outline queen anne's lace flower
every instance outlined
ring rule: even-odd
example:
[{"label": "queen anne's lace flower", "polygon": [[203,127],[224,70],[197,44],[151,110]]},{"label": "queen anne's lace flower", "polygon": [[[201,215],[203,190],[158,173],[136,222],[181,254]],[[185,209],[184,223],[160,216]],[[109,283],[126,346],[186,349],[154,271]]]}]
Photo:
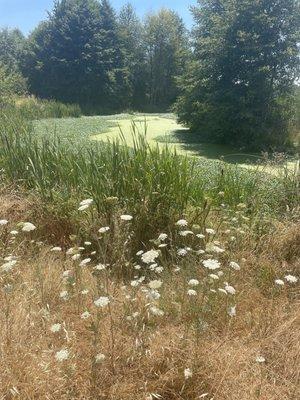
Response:
[{"label": "queen anne's lace flower", "polygon": [[159,256],[159,252],[155,250],[151,250],[142,254],[141,258],[144,263],[149,264],[155,262],[156,258],[160,257]]},{"label": "queen anne's lace flower", "polygon": [[23,224],[22,231],[27,232],[28,232],[32,231],[36,229],[36,226],[33,224],[29,222],[26,222]]},{"label": "queen anne's lace flower", "polygon": [[99,297],[96,301],[95,299],[94,304],[98,307],[104,308],[105,307],[110,303],[110,299],[109,298],[105,296],[103,296]]},{"label": "queen anne's lace flower", "polygon": [[207,268],[211,270],[213,270],[217,269],[221,267],[221,265],[219,261],[214,259],[206,259],[208,260],[203,260],[202,263],[203,264],[205,268]]},{"label": "queen anne's lace flower", "polygon": [[60,362],[67,360],[69,357],[69,351],[67,349],[63,349],[59,351],[58,351],[55,356],[56,360]]}]

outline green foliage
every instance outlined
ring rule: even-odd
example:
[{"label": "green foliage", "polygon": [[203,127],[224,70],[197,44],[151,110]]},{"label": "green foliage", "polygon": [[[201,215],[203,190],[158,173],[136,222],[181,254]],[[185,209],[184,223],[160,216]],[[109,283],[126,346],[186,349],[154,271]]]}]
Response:
[{"label": "green foliage", "polygon": [[149,14],[145,23],[145,40],[147,63],[149,105],[157,109],[166,109],[172,105],[176,99],[178,91],[176,78],[183,73],[187,61],[188,53],[188,38],[186,29],[181,18],[173,11],[166,9],[162,9],[156,14]]},{"label": "green foliage", "polygon": [[28,78],[31,91],[42,97],[53,98],[66,103],[77,103],[91,108],[106,109],[122,107],[122,92],[123,78],[122,63],[115,15],[109,3],[105,0],[100,3],[95,0],[62,0],[55,3],[54,8],[47,21],[39,25],[29,38],[26,60],[23,67],[24,72]]},{"label": "green foliage", "polygon": [[129,3],[121,8],[118,19],[118,26],[125,69],[128,82],[128,88],[127,93],[123,94],[126,96],[126,106],[130,109],[140,110],[144,108],[147,102],[146,93],[147,95],[147,68],[145,52],[145,46],[143,38],[143,27],[134,10],[131,4]]},{"label": "green foliage", "polygon": [[291,117],[292,90],[299,63],[297,44],[299,40],[299,2],[294,0],[205,0],[199,2],[199,7],[195,7],[193,12],[196,23],[194,35],[194,59],[182,84],[183,93],[177,104],[177,108],[180,120],[199,133],[202,138],[220,143],[227,143],[250,148],[284,148],[288,143],[289,124]]},{"label": "green foliage", "polygon": [[0,29],[0,63],[4,65],[11,71],[18,71],[20,67],[20,63],[24,54],[25,38],[21,32],[17,29],[11,30],[7,28],[2,28],[4,29]]},{"label": "green foliage", "polygon": [[51,202],[58,198],[68,201],[72,198],[78,201],[91,196],[96,203],[98,211],[105,211],[107,207],[107,198],[117,197],[119,206],[127,213],[133,213],[141,231],[146,237],[153,228],[165,228],[170,221],[186,212],[209,203],[212,207],[223,202],[235,208],[240,202],[245,203],[250,215],[259,221],[263,216],[285,210],[288,205],[291,209],[299,204],[299,191],[298,172],[290,173],[286,169],[286,176],[273,176],[255,171],[250,171],[223,163],[207,163],[186,157],[179,156],[168,148],[150,147],[144,137],[135,131],[133,148],[121,140],[115,140],[108,143],[100,142],[78,142],[74,140],[62,140],[58,137],[43,135],[36,135],[33,130],[33,124],[16,110],[8,109],[0,113],[0,166],[5,172],[6,178],[29,189],[34,189],[46,200]]},{"label": "green foliage", "polygon": [[15,96],[25,94],[26,92],[26,81],[19,72],[11,70],[10,71],[0,63],[0,108],[9,104],[13,102]]},{"label": "green foliage", "polygon": [[28,97],[17,101],[17,113],[21,115],[25,118],[31,120],[51,118],[57,118],[74,117],[76,118],[81,116],[81,110],[79,106],[75,104],[64,104],[54,100],[47,100],[39,99],[32,97]]}]

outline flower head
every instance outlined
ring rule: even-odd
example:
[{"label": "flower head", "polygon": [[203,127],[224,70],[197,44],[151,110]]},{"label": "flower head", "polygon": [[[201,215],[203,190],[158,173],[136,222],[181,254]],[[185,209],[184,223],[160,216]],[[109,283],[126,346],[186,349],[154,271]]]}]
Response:
[{"label": "flower head", "polygon": [[24,222],[26,223],[23,223],[22,231],[27,232],[28,232],[32,231],[36,229],[36,226],[33,224],[29,222]]},{"label": "flower head", "polygon": [[129,215],[121,215],[121,217],[120,217],[122,221],[131,221],[133,218],[133,216]]},{"label": "flower head", "polygon": [[287,282],[292,283],[297,283],[298,279],[298,278],[292,275],[287,275],[283,278],[285,278]]},{"label": "flower head", "polygon": [[151,250],[142,254],[141,258],[144,263],[149,264],[155,262],[155,259],[159,257],[159,252],[156,250]]},{"label": "flower head", "polygon": [[110,303],[110,299],[109,298],[105,296],[103,296],[99,297],[96,301],[95,299],[94,304],[98,307],[104,308],[105,307]]},{"label": "flower head", "polygon": [[189,286],[198,286],[199,285],[199,281],[196,279],[190,279],[188,283]]},{"label": "flower head", "polygon": [[193,373],[191,369],[190,368],[186,368],[184,371],[184,378],[187,379],[191,378],[193,375]]},{"label": "flower head", "polygon": [[153,280],[149,282],[148,285],[150,289],[159,289],[162,285],[162,281],[160,280]]},{"label": "flower head", "polygon": [[231,261],[229,265],[232,269],[236,270],[240,270],[240,268],[239,264],[233,261]]},{"label": "flower head", "polygon": [[203,264],[205,268],[207,268],[211,270],[213,270],[217,269],[221,267],[221,265],[219,261],[214,259],[206,259],[208,260],[203,260],[202,263]]},{"label": "flower head", "polygon": [[188,223],[185,219],[181,219],[177,221],[176,224],[176,225],[181,227],[185,227],[189,224]]},{"label": "flower head", "polygon": [[53,324],[50,329],[52,331],[50,332],[56,333],[60,331],[61,329],[61,324],[59,323],[55,323],[57,324]]},{"label": "flower head", "polygon": [[67,349],[63,349],[59,351],[55,354],[55,356],[56,360],[60,362],[67,360],[69,357],[69,351]]},{"label": "flower head", "polygon": [[100,233],[105,233],[109,231],[110,229],[110,227],[108,226],[104,227],[102,227],[97,231]]}]

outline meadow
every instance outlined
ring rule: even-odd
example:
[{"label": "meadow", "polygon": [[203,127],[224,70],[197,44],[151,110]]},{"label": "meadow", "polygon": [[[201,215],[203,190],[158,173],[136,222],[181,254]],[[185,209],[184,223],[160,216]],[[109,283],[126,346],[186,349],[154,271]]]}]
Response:
[{"label": "meadow", "polygon": [[281,159],[275,175],[260,165],[249,170],[237,164],[201,157],[191,157],[177,146],[171,147],[162,139],[178,129],[172,115],[148,115],[149,125],[139,115],[132,124],[130,115],[32,120],[16,109],[0,112],[0,153],[1,171],[0,242],[2,257],[0,272],[1,329],[0,397],[27,399],[191,400],[195,399],[233,400],[237,399],[294,400],[299,399],[299,286],[300,234],[299,169],[290,167]]}]

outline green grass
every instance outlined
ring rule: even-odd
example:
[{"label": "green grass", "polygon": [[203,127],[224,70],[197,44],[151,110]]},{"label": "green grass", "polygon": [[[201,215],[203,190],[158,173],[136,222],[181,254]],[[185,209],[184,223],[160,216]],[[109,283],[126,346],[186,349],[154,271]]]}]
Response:
[{"label": "green grass", "polygon": [[[294,175],[285,169],[285,175],[273,177],[257,170],[248,171],[236,165],[178,154],[173,148],[163,143],[157,144],[149,142],[149,129],[147,124],[147,138],[138,132],[138,121],[133,127],[135,134],[129,138],[125,133],[122,140],[112,135],[109,142],[105,131],[112,128],[117,136],[117,121],[121,124],[128,123],[128,116],[121,115],[113,117],[84,117],[77,119],[65,119],[53,122],[56,129],[48,131],[50,120],[32,123],[16,112],[11,111],[9,116],[3,111],[0,116],[0,136],[2,144],[0,151],[0,164],[9,180],[39,192],[43,198],[52,201],[56,197],[81,199],[85,197],[94,197],[99,210],[106,207],[106,199],[113,196],[119,198],[119,204],[125,211],[137,214],[146,221],[150,218],[160,226],[163,219],[173,214],[180,215],[190,207],[202,207],[208,197],[213,205],[220,202],[219,191],[224,192],[224,202],[234,207],[242,201],[247,204],[253,215],[266,211],[275,213],[297,203],[299,184],[296,169]],[[151,117],[160,125],[162,117],[168,126],[168,121],[175,122],[169,115],[163,117],[156,115]],[[93,130],[103,137],[104,141],[87,140]],[[142,126],[145,120],[139,116]],[[39,129],[44,125],[44,131]]]}]

